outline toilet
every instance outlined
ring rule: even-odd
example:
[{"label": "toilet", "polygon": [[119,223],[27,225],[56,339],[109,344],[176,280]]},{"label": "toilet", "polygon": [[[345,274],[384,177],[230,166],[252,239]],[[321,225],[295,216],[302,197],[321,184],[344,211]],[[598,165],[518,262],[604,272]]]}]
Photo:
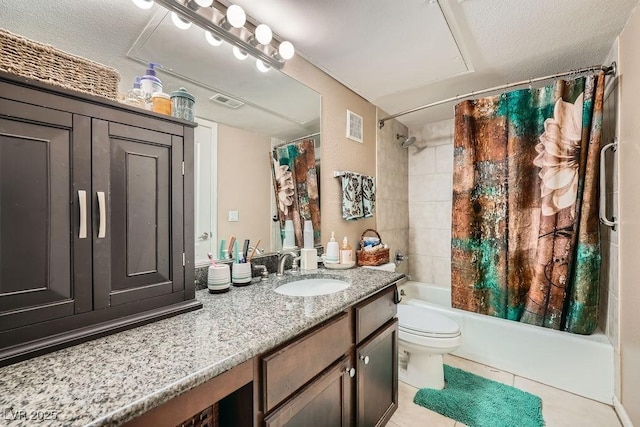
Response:
[{"label": "toilet", "polygon": [[[428,388],[440,390],[445,386],[444,378],[443,355],[450,353],[458,349],[462,343],[462,335],[458,324],[454,320],[434,312],[426,307],[402,304],[398,304],[397,313],[399,327],[399,379],[404,382],[416,388]],[[393,262],[370,268],[388,271],[395,271],[396,266]]]},{"label": "toilet", "polygon": [[442,315],[433,312],[427,308],[399,303],[397,312],[399,327],[399,356],[401,368],[399,374],[399,379],[415,388],[430,388],[440,390],[445,386],[444,380],[443,355],[454,351],[459,348],[462,343],[462,336],[458,323]]}]

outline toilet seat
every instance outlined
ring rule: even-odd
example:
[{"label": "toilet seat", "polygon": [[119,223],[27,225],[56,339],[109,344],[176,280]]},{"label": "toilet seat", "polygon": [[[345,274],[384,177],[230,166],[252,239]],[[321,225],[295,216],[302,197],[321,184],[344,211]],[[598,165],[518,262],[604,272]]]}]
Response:
[{"label": "toilet seat", "polygon": [[454,321],[442,315],[420,307],[401,304],[399,304],[397,314],[399,322],[399,330],[418,337],[433,338],[454,338],[460,336],[460,332],[459,325]]}]

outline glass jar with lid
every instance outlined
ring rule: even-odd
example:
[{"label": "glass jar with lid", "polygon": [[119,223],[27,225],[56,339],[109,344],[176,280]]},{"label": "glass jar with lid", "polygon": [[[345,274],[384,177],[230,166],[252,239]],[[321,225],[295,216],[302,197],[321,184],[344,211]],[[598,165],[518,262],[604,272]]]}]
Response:
[{"label": "glass jar with lid", "polygon": [[171,93],[171,114],[173,117],[180,118],[192,121],[194,120],[194,115],[193,108],[195,101],[194,96],[187,91],[183,86],[179,89]]}]

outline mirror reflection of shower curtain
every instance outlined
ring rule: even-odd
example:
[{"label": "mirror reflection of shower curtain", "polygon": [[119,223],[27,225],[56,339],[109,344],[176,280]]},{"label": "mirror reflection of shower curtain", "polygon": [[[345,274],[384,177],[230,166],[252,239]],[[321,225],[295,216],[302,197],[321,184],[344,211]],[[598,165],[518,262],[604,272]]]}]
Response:
[{"label": "mirror reflection of shower curtain", "polygon": [[314,144],[313,140],[309,139],[275,148],[270,155],[272,165],[274,190],[281,233],[284,233],[284,225],[286,220],[293,220],[296,246],[303,247],[303,225],[305,220],[311,220],[313,225],[315,246],[320,243],[320,215],[319,194]]},{"label": "mirror reflection of shower curtain", "polygon": [[599,155],[605,75],[601,74],[568,81],[559,80],[552,85],[533,90],[525,89],[487,98],[465,101],[457,105],[455,122],[452,230],[452,303],[453,307],[541,326],[582,334],[591,334],[597,326],[599,290],[600,248],[598,225],[598,188]]}]

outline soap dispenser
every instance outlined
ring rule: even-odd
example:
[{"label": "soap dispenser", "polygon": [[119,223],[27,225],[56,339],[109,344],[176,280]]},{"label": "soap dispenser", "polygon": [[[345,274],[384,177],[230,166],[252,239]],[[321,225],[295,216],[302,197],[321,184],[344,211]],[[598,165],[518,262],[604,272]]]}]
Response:
[{"label": "soap dispenser", "polygon": [[156,72],[155,67],[160,65],[156,63],[149,63],[148,67],[145,74],[140,81],[141,88],[144,94],[146,102],[146,109],[151,110],[152,108],[152,103],[151,98],[154,92],[162,92],[163,86],[161,80],[156,76]]},{"label": "soap dispenser", "polygon": [[339,263],[339,248],[338,243],[335,239],[334,231],[332,232],[330,241],[328,242],[327,247],[324,263],[329,264],[335,264]]},{"label": "soap dispenser", "polygon": [[345,236],[342,243],[342,247],[340,249],[340,264],[352,264],[353,260],[353,250],[351,246],[348,241],[348,238]]}]

